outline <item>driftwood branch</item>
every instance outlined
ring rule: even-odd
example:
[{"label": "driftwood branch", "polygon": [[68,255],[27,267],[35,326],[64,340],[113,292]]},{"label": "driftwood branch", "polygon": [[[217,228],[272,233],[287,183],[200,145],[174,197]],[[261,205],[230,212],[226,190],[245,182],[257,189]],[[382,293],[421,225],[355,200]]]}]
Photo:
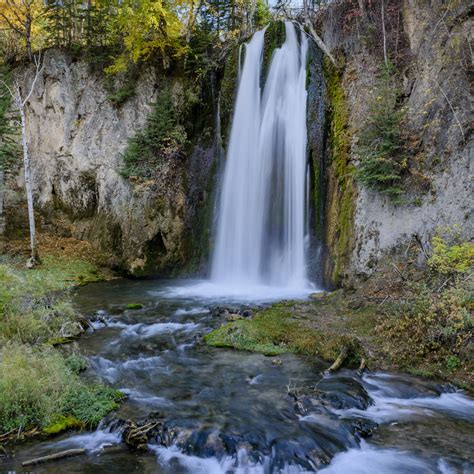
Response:
[{"label": "driftwood branch", "polygon": [[347,357],[349,352],[347,348],[343,347],[334,363],[328,368],[326,372],[329,373],[337,371],[342,365]]},{"label": "driftwood branch", "polygon": [[55,461],[75,456],[82,455],[86,453],[86,449],[72,449],[68,450],[41,457],[26,461],[22,463],[22,467],[33,466],[39,464]]},{"label": "driftwood branch", "polygon": [[333,65],[337,67],[337,64],[334,58],[329,49],[323,41],[316,32],[313,27],[309,17],[305,15],[305,25],[309,31],[307,32],[305,31],[303,26],[300,22],[296,22],[299,26],[301,30],[307,34],[317,45],[330,60]]}]

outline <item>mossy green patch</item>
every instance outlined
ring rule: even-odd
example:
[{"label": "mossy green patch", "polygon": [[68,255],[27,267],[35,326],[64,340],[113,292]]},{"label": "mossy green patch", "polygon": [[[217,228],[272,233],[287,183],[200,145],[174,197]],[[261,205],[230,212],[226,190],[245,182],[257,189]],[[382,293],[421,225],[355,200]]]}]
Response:
[{"label": "mossy green patch", "polygon": [[54,435],[69,430],[79,430],[84,428],[84,423],[72,416],[66,416],[60,415],[52,422],[50,424],[43,428],[43,432],[48,435]]},{"label": "mossy green patch", "polygon": [[[331,278],[334,284],[338,284],[349,259],[353,240],[353,219],[355,207],[355,191],[352,177],[354,169],[350,162],[350,151],[351,135],[348,124],[349,114],[340,72],[325,58],[324,67],[326,83],[327,99],[329,106],[329,115],[328,146],[329,155],[327,168],[328,180],[326,215],[325,241],[332,258],[332,265]],[[315,206],[320,206],[320,196],[316,196],[318,200]],[[319,176],[314,177],[319,180]]]},{"label": "mossy green patch", "polygon": [[128,304],[127,305],[127,309],[130,310],[135,310],[142,309],[143,307],[143,305],[139,303],[130,303]]},{"label": "mossy green patch", "polygon": [[283,302],[271,306],[265,309],[258,311],[252,319],[240,319],[223,326],[205,336],[205,342],[214,347],[224,347],[263,353],[272,356],[289,352],[317,356],[327,360],[334,360],[343,347],[347,348],[355,355],[355,359],[359,359],[358,342],[349,335],[332,331],[324,331],[308,323],[307,308],[314,309],[313,303],[308,303],[303,315],[301,311],[301,303],[291,302]]}]

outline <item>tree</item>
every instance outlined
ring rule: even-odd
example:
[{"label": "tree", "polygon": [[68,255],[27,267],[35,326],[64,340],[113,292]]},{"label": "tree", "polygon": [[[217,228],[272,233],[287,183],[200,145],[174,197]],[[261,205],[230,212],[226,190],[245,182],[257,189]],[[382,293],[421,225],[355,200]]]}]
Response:
[{"label": "tree", "polygon": [[3,84],[10,94],[13,100],[13,103],[20,115],[20,120],[22,139],[23,158],[25,187],[27,198],[28,213],[30,236],[31,255],[29,260],[27,266],[31,268],[35,266],[40,260],[37,245],[35,221],[31,171],[27,133],[26,114],[26,106],[33,92],[38,79],[42,73],[43,69],[41,65],[41,56],[39,55],[33,58],[36,67],[34,76],[28,91],[26,94],[23,94],[19,81],[15,80],[12,89],[4,81]]},{"label": "tree", "polygon": [[46,15],[47,11],[44,1],[40,0],[2,0],[0,3],[0,18],[5,26],[0,29],[9,29],[16,33],[24,41],[29,59],[33,59],[33,42],[34,36],[39,30],[39,20]]},{"label": "tree", "polygon": [[123,0],[118,9],[118,15],[116,21],[116,29],[122,33],[125,51],[109,70],[113,72],[119,72],[125,70],[129,62],[135,62],[149,58],[152,53],[160,52],[165,63],[169,59],[168,54],[178,57],[184,55],[186,48],[183,36],[185,27],[182,19],[189,18],[187,11],[193,7],[192,0],[180,0],[173,2],[165,2],[161,0],[143,0],[139,2],[132,0]]}]

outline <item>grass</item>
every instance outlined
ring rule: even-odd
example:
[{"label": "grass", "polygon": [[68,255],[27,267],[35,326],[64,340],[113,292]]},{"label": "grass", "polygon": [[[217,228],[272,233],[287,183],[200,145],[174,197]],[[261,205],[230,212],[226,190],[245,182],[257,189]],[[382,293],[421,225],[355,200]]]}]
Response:
[{"label": "grass", "polygon": [[117,407],[119,401],[124,397],[121,393],[104,386],[91,386],[82,381],[76,373],[70,369],[63,356],[55,349],[45,346],[34,347],[10,341],[0,349],[0,432],[23,431],[35,425],[43,429],[45,433],[51,434],[59,432],[61,428],[95,427],[106,414]]},{"label": "grass", "polygon": [[310,311],[319,303],[282,302],[257,312],[252,319],[240,319],[225,325],[217,329],[205,336],[205,341],[210,345],[216,347],[225,347],[262,353],[266,355],[272,356],[288,352],[320,357],[327,360],[334,360],[343,347],[349,348],[354,360],[360,357],[357,340],[349,334],[332,330],[323,330],[311,324],[311,320],[306,318],[308,307]]},{"label": "grass", "polygon": [[101,280],[103,276],[94,264],[85,261],[46,255],[41,266],[31,270],[19,265],[15,259],[3,257],[0,264],[0,338],[33,344],[77,336],[82,331],[81,318],[72,306],[71,302],[63,292],[73,286]]},{"label": "grass", "polygon": [[82,380],[79,373],[87,367],[87,360],[75,352],[68,355],[54,347],[79,335],[83,330],[83,319],[73,306],[67,290],[75,286],[102,280],[109,276],[101,271],[94,262],[84,259],[82,255],[92,255],[80,242],[58,240],[48,237],[46,249],[50,252],[42,251],[42,265],[30,270],[25,268],[23,257],[16,251],[0,258],[0,434],[11,432],[17,435],[33,428],[45,434],[55,434],[66,429],[74,429],[96,426],[107,413],[116,408],[123,397],[121,393],[102,385],[91,385]]}]

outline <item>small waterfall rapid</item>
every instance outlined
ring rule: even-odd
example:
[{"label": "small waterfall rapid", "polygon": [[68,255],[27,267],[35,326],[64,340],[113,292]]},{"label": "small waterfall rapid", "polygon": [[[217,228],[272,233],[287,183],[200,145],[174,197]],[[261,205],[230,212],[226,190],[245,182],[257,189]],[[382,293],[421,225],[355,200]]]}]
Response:
[{"label": "small waterfall rapid", "polygon": [[285,22],[286,40],[274,53],[263,91],[261,87],[261,78],[265,29],[257,32],[246,46],[244,63],[241,72],[220,198],[218,205],[217,225],[211,277],[213,282],[236,287],[247,287],[262,285],[284,288],[297,288],[308,287],[305,250],[307,189],[306,139],[306,60],[308,45],[304,35],[299,39],[292,22]]}]

